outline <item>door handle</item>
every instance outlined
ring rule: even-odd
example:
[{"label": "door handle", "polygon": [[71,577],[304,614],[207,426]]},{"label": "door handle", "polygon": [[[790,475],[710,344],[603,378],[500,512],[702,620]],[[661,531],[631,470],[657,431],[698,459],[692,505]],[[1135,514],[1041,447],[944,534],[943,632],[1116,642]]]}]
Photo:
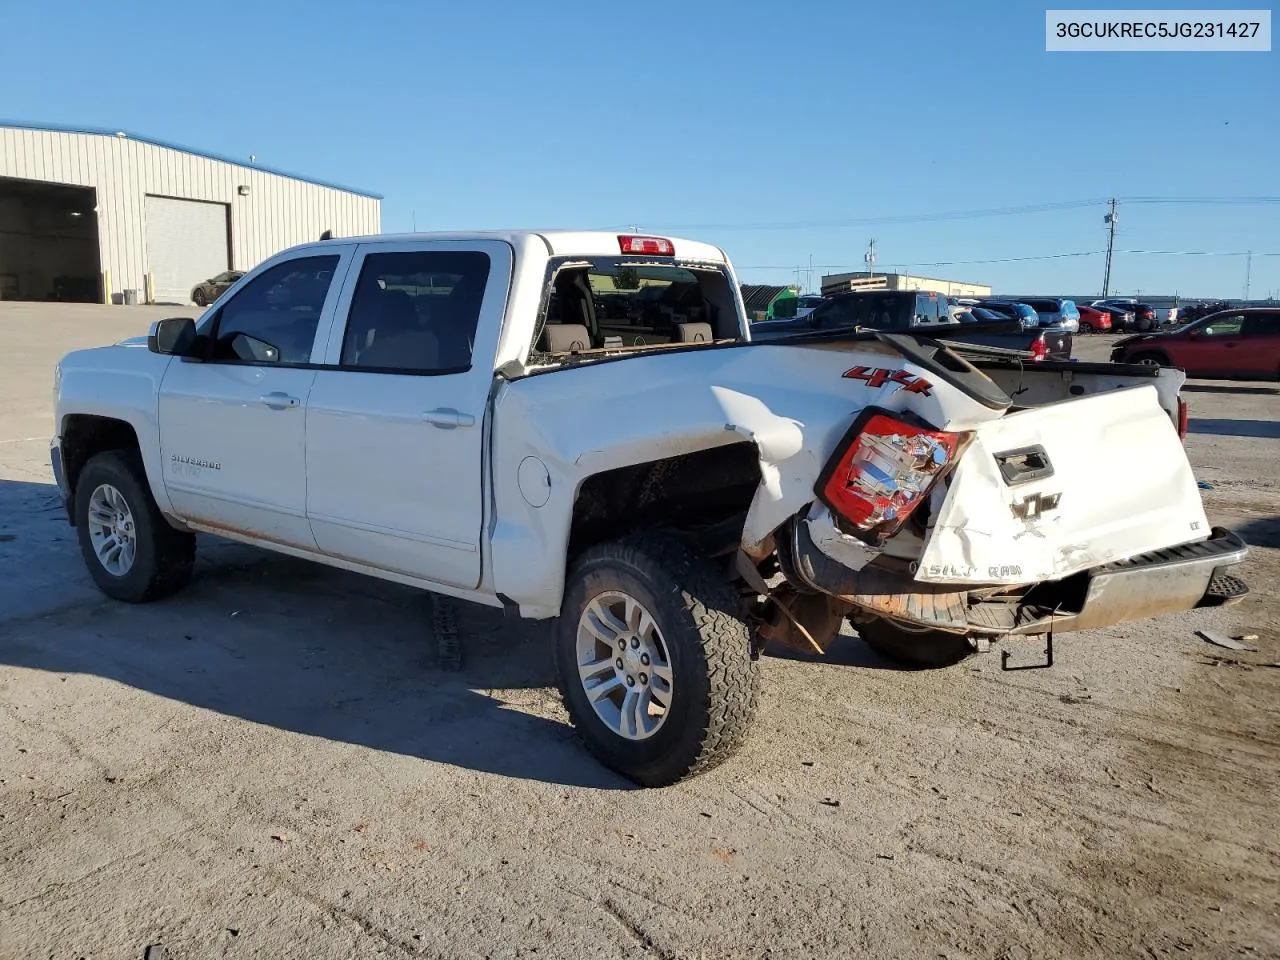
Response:
[{"label": "door handle", "polygon": [[295,397],[286,394],[278,391],[265,394],[260,397],[260,401],[269,408],[276,409],[284,409],[297,407],[300,401]]},{"label": "door handle", "polygon": [[425,412],[422,416],[424,421],[442,429],[453,429],[459,427],[470,427],[474,425],[475,419],[472,415],[463,413],[451,408],[438,408]]}]

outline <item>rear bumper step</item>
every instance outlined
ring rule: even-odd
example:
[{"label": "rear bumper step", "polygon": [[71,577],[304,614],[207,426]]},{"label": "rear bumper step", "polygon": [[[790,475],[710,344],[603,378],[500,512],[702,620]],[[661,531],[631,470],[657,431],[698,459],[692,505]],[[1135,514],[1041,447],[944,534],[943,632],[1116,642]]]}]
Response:
[{"label": "rear bumper step", "polygon": [[1238,535],[1224,528],[1214,528],[1208,539],[1159,550],[1075,574],[1074,600],[1049,615],[1037,615],[1032,608],[1033,596],[1028,590],[1025,606],[1018,596],[1003,595],[981,600],[967,590],[921,583],[906,574],[868,567],[856,572],[827,556],[812,542],[805,522],[796,522],[790,547],[794,550],[796,572],[805,586],[839,598],[866,612],[910,624],[948,631],[992,635],[1019,635],[1088,630],[1210,606],[1220,606],[1236,602],[1249,592],[1246,583],[1228,571],[1247,557],[1248,546]]},{"label": "rear bumper step", "polygon": [[1226,571],[1247,557],[1248,546],[1237,534],[1223,528],[1214,528],[1208,539],[1151,552],[1123,561],[1107,564],[1089,571],[1084,603],[1078,612],[1018,624],[1009,632],[1015,634],[1040,633],[1048,629],[1058,632],[1096,629],[1125,622],[1184,612],[1203,606],[1219,606],[1236,602],[1248,593],[1247,584]]}]

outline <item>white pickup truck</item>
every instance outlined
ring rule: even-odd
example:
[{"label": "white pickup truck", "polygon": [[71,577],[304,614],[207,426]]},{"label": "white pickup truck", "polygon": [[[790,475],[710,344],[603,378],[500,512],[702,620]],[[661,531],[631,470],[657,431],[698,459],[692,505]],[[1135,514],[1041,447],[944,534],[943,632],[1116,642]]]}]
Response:
[{"label": "white pickup truck", "polygon": [[498,608],[517,618],[558,618],[555,654],[566,708],[590,750],[606,765],[643,785],[665,785],[718,763],[740,742],[756,704],[759,652],[769,640],[824,651],[846,619],[883,656],[914,665],[945,665],[996,642],[1097,627],[1236,600],[1248,589],[1227,571],[1248,549],[1232,532],[1210,528],[1180,438],[1182,373],[1172,369],[1058,362],[1027,364],[1008,354],[958,353],[930,336],[853,331],[751,343],[738,282],[723,250],[690,240],[599,233],[497,232],[328,239],[283,251],[237,280],[201,317],[160,320],[146,337],[70,354],[57,366],[53,468],[92,577],[107,595],[129,602],[153,601],[180,588],[191,574],[197,530]]}]

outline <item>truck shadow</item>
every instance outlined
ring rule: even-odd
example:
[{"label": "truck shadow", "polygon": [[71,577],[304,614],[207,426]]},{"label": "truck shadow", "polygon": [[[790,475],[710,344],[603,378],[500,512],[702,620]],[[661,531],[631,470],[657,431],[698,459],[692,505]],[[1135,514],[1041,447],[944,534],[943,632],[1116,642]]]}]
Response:
[{"label": "truck shadow", "polygon": [[1236,532],[1252,547],[1280,548],[1280,517],[1261,517],[1235,527]]},{"label": "truck shadow", "polygon": [[1200,383],[1186,382],[1182,388],[1182,392],[1201,393],[1244,394],[1251,395],[1271,395],[1280,394],[1280,387],[1260,386],[1219,382],[1211,383]]},{"label": "truck shadow", "polygon": [[1209,419],[1191,418],[1188,423],[1188,432],[1194,434],[1271,439],[1280,438],[1280,422],[1263,420],[1223,419]]},{"label": "truck shadow", "polygon": [[288,731],[515,778],[600,789],[634,789],[588,756],[548,687],[554,683],[548,623],[504,620],[501,611],[459,603],[457,620],[464,658],[460,673],[439,669],[431,629],[431,597],[419,591],[210,538],[201,538],[195,578],[182,593],[161,602],[135,606],[108,600],[91,584],[52,485],[0,480],[0,664],[49,672],[92,674],[179,702]]}]

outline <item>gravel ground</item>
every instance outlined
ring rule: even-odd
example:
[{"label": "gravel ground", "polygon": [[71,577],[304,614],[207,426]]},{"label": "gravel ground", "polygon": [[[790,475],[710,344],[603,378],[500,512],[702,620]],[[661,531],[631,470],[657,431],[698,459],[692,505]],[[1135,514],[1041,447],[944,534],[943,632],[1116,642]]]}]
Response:
[{"label": "gravel ground", "polygon": [[[640,791],[602,770],[581,750],[552,689],[546,625],[505,623],[495,611],[464,609],[465,670],[447,675],[434,669],[424,595],[203,537],[195,582],[176,599],[140,608],[108,602],[91,587],[55,495],[47,459],[51,366],[66,350],[141,332],[161,309],[0,304],[5,353],[0,360],[0,958],[140,958],[157,943],[173,958],[556,957],[1279,957],[1280,775],[1280,525],[1278,392],[1273,384],[1192,384],[1190,449],[1213,521],[1239,529],[1256,547],[1243,573],[1255,592],[1239,606],[1061,638],[1054,670],[1002,673],[996,655],[978,656],[949,671],[895,671],[849,634],[823,660],[769,657],[759,720],[740,755],[714,772],[664,791]],[[1213,648],[1194,637],[1195,628],[1259,635],[1257,654]],[[1105,358],[1110,337],[1081,339],[1077,355]],[[1115,464],[1116,483],[1142,483],[1141,463]]]}]

